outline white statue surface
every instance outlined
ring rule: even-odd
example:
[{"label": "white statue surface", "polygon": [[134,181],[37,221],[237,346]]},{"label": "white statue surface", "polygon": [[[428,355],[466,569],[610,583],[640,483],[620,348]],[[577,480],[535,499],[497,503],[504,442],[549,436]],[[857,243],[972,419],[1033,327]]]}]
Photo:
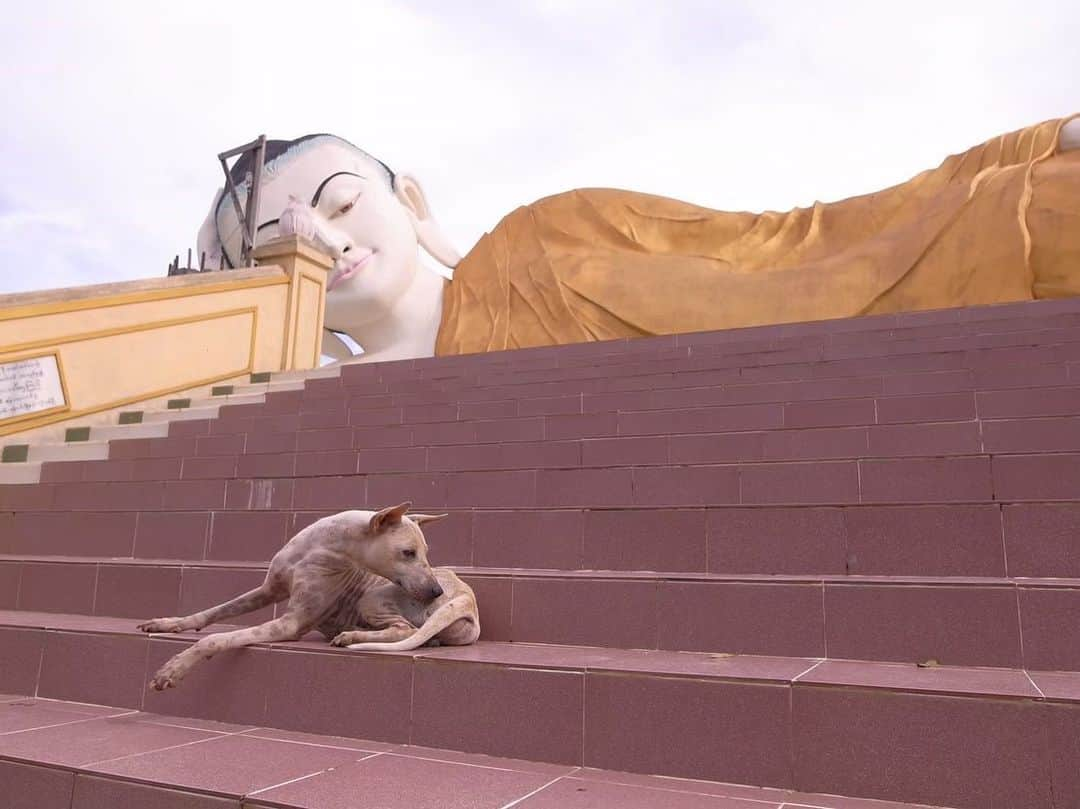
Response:
[{"label": "white statue surface", "polygon": [[[300,235],[312,240],[334,259],[326,300],[325,325],[361,345],[365,362],[886,313],[1080,295],[1080,277],[1072,257],[1080,253],[1080,234],[1065,225],[1080,214],[1080,198],[1072,192],[1080,172],[1080,116],[1041,123],[986,141],[901,184],[869,194],[782,213],[723,212],[632,191],[585,189],[554,195],[511,212],[462,258],[440,229],[418,181],[407,174],[395,175],[385,164],[338,136],[319,134],[288,141],[268,141],[257,216],[256,245],[281,236]],[[238,266],[242,228],[229,198],[219,191],[197,240],[210,265]],[[338,360],[354,358],[347,341],[327,336],[323,352]],[[452,283],[422,261],[420,248],[455,274]],[[242,198],[246,197],[244,158],[231,170]]]}]

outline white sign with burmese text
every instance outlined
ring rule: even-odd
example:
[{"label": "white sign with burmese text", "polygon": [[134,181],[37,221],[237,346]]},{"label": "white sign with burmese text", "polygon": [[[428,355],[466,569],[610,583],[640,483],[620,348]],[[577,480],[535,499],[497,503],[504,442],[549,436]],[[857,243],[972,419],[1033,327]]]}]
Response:
[{"label": "white sign with burmese text", "polygon": [[56,356],[48,355],[29,359],[0,363],[0,421],[43,411],[52,410],[66,406]]}]

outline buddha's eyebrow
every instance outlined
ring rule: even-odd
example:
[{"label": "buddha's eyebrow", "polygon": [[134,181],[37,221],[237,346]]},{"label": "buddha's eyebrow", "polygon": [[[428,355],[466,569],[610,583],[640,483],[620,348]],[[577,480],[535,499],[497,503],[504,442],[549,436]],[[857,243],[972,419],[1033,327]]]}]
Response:
[{"label": "buddha's eyebrow", "polygon": [[333,174],[323,180],[317,188],[312,199],[311,204],[312,208],[318,204],[321,194],[327,184],[333,179],[343,175],[357,177],[361,179],[367,179],[365,176],[346,171],[341,171]]}]

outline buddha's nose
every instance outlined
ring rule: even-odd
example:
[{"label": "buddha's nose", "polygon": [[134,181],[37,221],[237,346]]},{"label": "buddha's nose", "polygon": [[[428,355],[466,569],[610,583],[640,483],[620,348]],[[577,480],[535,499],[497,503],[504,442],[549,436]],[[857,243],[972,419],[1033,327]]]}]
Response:
[{"label": "buddha's nose", "polygon": [[325,247],[331,258],[338,260],[343,259],[355,246],[351,237],[347,234],[324,222],[319,222],[320,226],[317,233],[317,240]]},{"label": "buddha's nose", "polygon": [[332,256],[336,259],[341,259],[346,258],[348,253],[353,249],[354,245],[350,239],[343,239],[333,246],[333,251]]}]

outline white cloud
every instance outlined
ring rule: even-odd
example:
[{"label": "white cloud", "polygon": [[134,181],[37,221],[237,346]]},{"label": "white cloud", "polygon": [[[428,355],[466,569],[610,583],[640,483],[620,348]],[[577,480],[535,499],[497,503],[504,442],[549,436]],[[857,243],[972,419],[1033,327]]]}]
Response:
[{"label": "white cloud", "polygon": [[876,190],[938,163],[943,157],[1006,130],[1074,111],[1080,50],[1068,36],[1080,20],[1080,10],[1065,2],[889,5],[848,2],[639,2],[540,0],[526,3],[328,2],[299,7],[278,1],[217,3],[59,2],[44,1],[5,10],[5,48],[0,51],[0,106],[5,115],[0,148],[0,291],[161,275],[172,256],[190,246],[220,179],[215,154],[263,132],[275,138],[329,130],[349,138],[396,168],[418,174],[444,224],[463,249],[516,205],[574,186],[609,185],[654,192],[724,209],[779,209]]}]

